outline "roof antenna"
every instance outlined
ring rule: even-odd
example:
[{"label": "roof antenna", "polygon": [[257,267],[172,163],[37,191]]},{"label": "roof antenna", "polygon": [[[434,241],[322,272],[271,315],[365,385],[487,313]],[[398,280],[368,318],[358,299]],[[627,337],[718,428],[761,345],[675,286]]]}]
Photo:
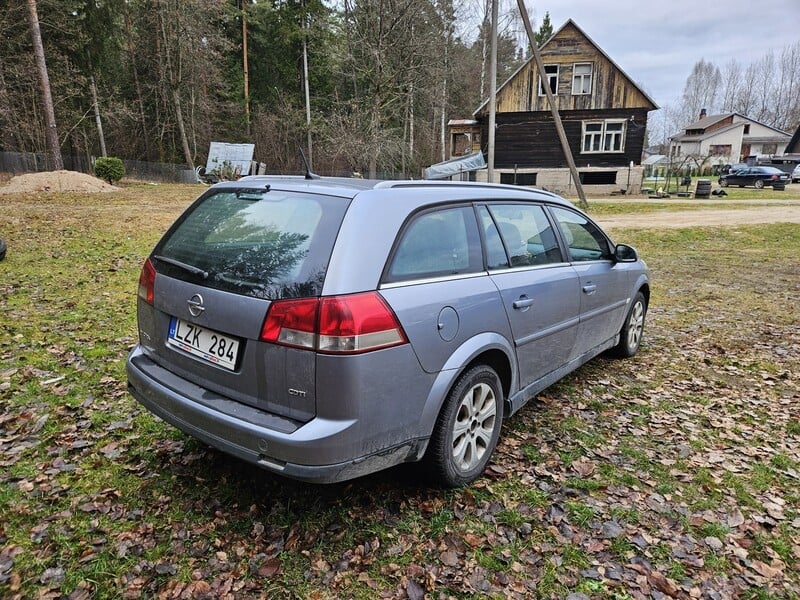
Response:
[{"label": "roof antenna", "polygon": [[302,147],[298,147],[305,169],[305,179],[308,180],[316,179],[320,179],[319,175],[313,173],[310,168],[309,164]]}]

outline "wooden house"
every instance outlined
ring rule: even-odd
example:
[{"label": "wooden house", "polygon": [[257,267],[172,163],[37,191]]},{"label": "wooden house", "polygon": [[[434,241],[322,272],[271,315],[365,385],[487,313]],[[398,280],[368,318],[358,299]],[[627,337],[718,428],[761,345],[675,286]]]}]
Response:
[{"label": "wooden house", "polygon": [[[648,113],[658,108],[654,101],[624,73],[620,67],[581,30],[575,22],[569,20],[546,41],[540,49],[545,72],[541,77],[531,56],[496,92],[495,181],[536,186],[567,193],[574,190],[543,85],[549,86],[553,94],[581,180],[587,192],[606,193],[617,190],[637,190],[641,185],[642,169],[641,164]],[[488,100],[473,113],[481,129],[482,150],[486,153],[488,136]]]}]

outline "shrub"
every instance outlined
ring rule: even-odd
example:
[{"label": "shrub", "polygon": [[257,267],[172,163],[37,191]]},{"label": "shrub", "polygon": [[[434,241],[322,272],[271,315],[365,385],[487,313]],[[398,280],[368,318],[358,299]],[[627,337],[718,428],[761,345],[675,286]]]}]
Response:
[{"label": "shrub", "polygon": [[96,159],[94,169],[96,176],[112,184],[121,179],[125,174],[125,168],[121,159],[114,157],[101,157]]}]

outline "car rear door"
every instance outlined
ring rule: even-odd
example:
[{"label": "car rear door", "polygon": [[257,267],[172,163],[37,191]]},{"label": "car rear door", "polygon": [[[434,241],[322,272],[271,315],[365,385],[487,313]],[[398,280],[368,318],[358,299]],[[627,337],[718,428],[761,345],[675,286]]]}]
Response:
[{"label": "car rear door", "polygon": [[551,224],[542,205],[529,203],[494,203],[479,207],[480,220],[484,233],[487,265],[492,279],[499,290],[512,333],[518,359],[520,384],[522,388],[538,380],[565,364],[569,358],[576,340],[579,321],[580,298],[579,283],[576,272],[563,257]]}]

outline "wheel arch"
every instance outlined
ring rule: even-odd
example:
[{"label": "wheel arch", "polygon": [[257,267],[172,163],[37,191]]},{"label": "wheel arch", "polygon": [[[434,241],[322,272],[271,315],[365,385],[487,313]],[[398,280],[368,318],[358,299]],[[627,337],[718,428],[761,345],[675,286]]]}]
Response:
[{"label": "wheel arch", "polygon": [[508,356],[503,352],[497,349],[490,349],[478,355],[468,364],[461,371],[466,372],[475,365],[484,364],[492,368],[497,374],[500,380],[504,400],[504,404],[510,395],[513,380],[512,373],[512,367]]},{"label": "wheel arch", "polygon": [[641,292],[645,299],[646,307],[649,307],[650,297],[650,287],[649,282],[645,281],[640,283],[637,287],[637,291]]},{"label": "wheel arch", "polygon": [[422,457],[427,447],[427,441],[432,433],[444,402],[451,390],[456,384],[462,374],[478,364],[485,364],[493,369],[498,375],[503,395],[505,409],[508,404],[508,398],[513,392],[518,384],[516,374],[516,364],[513,359],[513,347],[507,339],[499,334],[486,332],[475,337],[461,345],[450,357],[438,374],[429,392],[419,423],[419,432],[425,441],[419,449],[418,458]]}]

